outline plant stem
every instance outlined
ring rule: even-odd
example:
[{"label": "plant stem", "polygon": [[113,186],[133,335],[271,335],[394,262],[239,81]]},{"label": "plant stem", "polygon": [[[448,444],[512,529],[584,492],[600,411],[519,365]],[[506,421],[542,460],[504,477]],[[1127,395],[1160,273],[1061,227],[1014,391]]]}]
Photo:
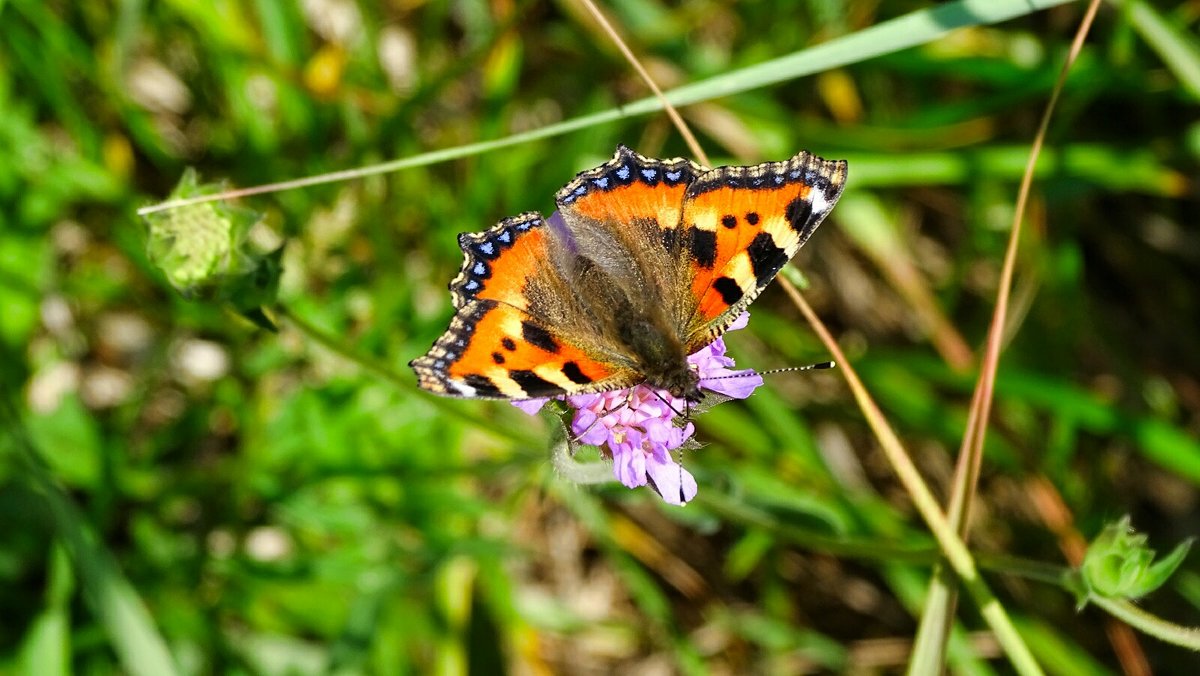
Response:
[{"label": "plant stem", "polygon": [[560,476],[576,484],[583,485],[605,484],[614,481],[612,465],[602,462],[589,462],[585,463],[575,460],[571,453],[569,444],[565,439],[561,439],[553,446],[551,460],[553,466]]},{"label": "plant stem", "polygon": [[[1041,118],[1039,127],[1034,137],[1018,192],[993,313],[981,362],[981,371],[972,399],[969,418],[956,465],[951,499],[947,510],[949,524],[963,540],[967,539],[971,506],[980,473],[999,361],[1007,325],[1008,309],[1023,221],[1032,187],[1034,173],[1057,102],[1098,10],[1100,0],[1092,0],[1084,13]],[[917,674],[943,662],[956,596],[951,577],[937,567],[934,572],[920,625],[909,674]]]},{"label": "plant stem", "polygon": [[1185,627],[1160,618],[1147,612],[1130,601],[1101,597],[1089,597],[1088,602],[1099,606],[1118,619],[1147,634],[1163,641],[1195,651],[1200,651],[1200,627]]},{"label": "plant stem", "polygon": [[953,528],[891,427],[830,333],[787,276],[780,276],[781,286],[804,315],[833,356],[890,463],[954,569],[1017,672],[1023,675],[1039,675],[1043,672],[1002,606],[982,579],[968,550]]}]

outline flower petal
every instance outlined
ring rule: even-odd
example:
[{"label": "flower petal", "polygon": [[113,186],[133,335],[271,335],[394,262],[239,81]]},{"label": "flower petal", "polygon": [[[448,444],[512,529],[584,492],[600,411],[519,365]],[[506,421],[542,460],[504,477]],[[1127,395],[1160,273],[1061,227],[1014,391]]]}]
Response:
[{"label": "flower petal", "polygon": [[748,311],[743,311],[743,313],[732,323],[726,328],[726,332],[745,328],[748,324],[750,316]]},{"label": "flower petal", "polygon": [[646,485],[646,473],[647,455],[641,450],[640,437],[636,445],[627,441],[616,444],[610,442],[609,447],[613,454],[614,470],[615,477],[624,485],[629,488],[634,488]]},{"label": "flower petal", "polygon": [[693,499],[698,491],[698,485],[693,475],[681,466],[670,459],[669,455],[665,455],[665,459],[656,454],[646,457],[646,471],[663,500],[669,504],[681,506]]},{"label": "flower petal", "polygon": [[511,404],[519,409],[529,415],[536,415],[550,398],[536,398],[526,400],[512,401]]},{"label": "flower petal", "polygon": [[606,442],[610,437],[611,429],[592,410],[587,408],[577,410],[571,425],[571,432],[579,442],[588,445],[598,446]]},{"label": "flower petal", "polygon": [[602,395],[596,394],[583,394],[579,395],[574,395],[566,398],[566,400],[571,407],[578,409],[587,408],[592,408],[598,402],[602,401]]},{"label": "flower petal", "polygon": [[736,399],[744,399],[749,397],[755,389],[763,385],[763,378],[752,369],[737,371],[730,371],[722,368],[723,373],[715,373],[706,378],[700,379],[700,386],[704,389]]}]

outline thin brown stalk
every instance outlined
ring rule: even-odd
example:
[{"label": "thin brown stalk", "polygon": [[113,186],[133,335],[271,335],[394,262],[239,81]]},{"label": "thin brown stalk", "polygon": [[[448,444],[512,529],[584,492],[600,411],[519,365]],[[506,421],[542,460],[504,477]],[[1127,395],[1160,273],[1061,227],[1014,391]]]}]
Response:
[{"label": "thin brown stalk", "polygon": [[1039,674],[1043,672],[1002,606],[981,576],[971,554],[950,524],[901,442],[827,328],[790,280],[782,275],[779,279],[782,288],[805,317],[821,341],[831,353],[890,464],[951,565],[1005,652],[1015,670],[1022,674]]},{"label": "thin brown stalk", "polygon": [[[1019,188],[997,292],[997,297],[982,359],[980,376],[973,394],[965,434],[959,452],[951,497],[947,512],[951,524],[964,541],[968,538],[971,501],[976,492],[989,420],[999,359],[1003,346],[1016,260],[1022,227],[1030,196],[1035,168],[1044,144],[1050,122],[1069,73],[1081,50],[1099,7],[1100,0],[1092,0],[1085,11],[1040,121]],[[955,595],[949,579],[937,572],[923,617],[939,617],[946,624],[936,629],[943,652],[948,635]],[[1146,673],[1138,666],[1145,664],[1145,659],[1135,638],[1127,631],[1112,632],[1111,628],[1109,634],[1121,662],[1128,674]],[[933,603],[944,604],[946,611],[941,613],[931,612]],[[939,594],[932,591],[940,587],[944,589]]]},{"label": "thin brown stalk", "polygon": [[997,297],[984,351],[980,377],[974,390],[965,434],[959,453],[960,459],[956,467],[955,488],[948,513],[960,533],[964,533],[970,513],[970,497],[974,495],[977,484],[990,413],[1012,286],[1021,231],[1031,191],[1035,168],[1044,144],[1050,121],[1067,77],[1080,52],[1100,4],[1100,0],[1092,0],[1082,19],[1043,114],[1032,144],[1030,153],[1019,188],[997,292]]},{"label": "thin brown stalk", "polygon": [[963,494],[962,524],[970,517],[969,496],[973,494],[978,475],[994,391],[995,379],[1001,351],[1021,230],[1032,187],[1034,171],[1044,145],[1049,124],[1068,75],[1081,50],[1100,4],[1100,0],[1091,0],[1078,29],[1043,114],[1033,142],[1019,189],[1001,274],[993,317],[989,329],[971,417],[975,419],[964,442],[964,449],[971,455],[967,464],[969,490]]},{"label": "thin brown stalk", "polygon": [[697,160],[704,166],[711,166],[707,156],[689,127],[672,104],[667,99],[662,91],[638,59],[593,0],[580,0],[588,10],[646,84],[661,102],[665,111]]},{"label": "thin brown stalk", "polygon": [[1101,0],[1091,0],[1077,30],[1067,56],[1045,108],[1035,135],[1019,188],[997,292],[996,302],[986,341],[980,376],[973,394],[972,405],[960,454],[967,461],[958,463],[955,479],[956,486],[961,485],[962,489],[956,489],[948,512],[958,531],[964,534],[970,516],[971,498],[976,491],[990,415],[999,360],[1003,345],[1011,292],[1022,227],[1032,187],[1034,171],[1044,145],[1050,122],[1069,73],[1081,50],[1099,7]]},{"label": "thin brown stalk", "polygon": [[[782,285],[817,331],[839,363],[844,366],[843,372],[895,470],[977,604],[981,613],[1018,672],[1024,674],[1041,674],[1041,669],[1011,623],[1003,607],[996,599],[978,573],[973,560],[963,544],[956,537],[937,505],[936,501],[878,408],[829,333],[792,284],[785,278],[781,278]],[[709,164],[705,154],[683,120],[603,15],[591,0],[581,0],[660,100],[694,154],[704,164]]]}]

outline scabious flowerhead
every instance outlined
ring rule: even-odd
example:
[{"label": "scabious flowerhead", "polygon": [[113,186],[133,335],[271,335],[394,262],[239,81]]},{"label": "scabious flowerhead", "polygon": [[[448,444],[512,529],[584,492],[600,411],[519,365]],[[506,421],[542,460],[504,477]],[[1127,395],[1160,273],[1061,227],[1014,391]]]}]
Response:
[{"label": "scabious flowerhead", "polygon": [[[678,412],[685,411],[689,405],[684,400],[643,384],[625,390],[562,397],[575,412],[570,426],[573,437],[581,443],[600,447],[605,454],[612,458],[615,477],[627,487],[633,488],[650,484],[667,503],[684,505],[696,495],[698,488],[694,477],[673,459],[671,451],[683,445],[694,434],[694,425],[689,421],[677,425]],[[700,388],[731,398],[744,399],[763,383],[761,376],[749,369],[735,372],[733,359],[727,356],[723,338],[717,340],[688,357],[688,362],[698,375]],[[548,400],[543,398],[512,402],[528,414],[535,414]],[[744,312],[727,330],[743,329],[748,324],[749,314]]]}]

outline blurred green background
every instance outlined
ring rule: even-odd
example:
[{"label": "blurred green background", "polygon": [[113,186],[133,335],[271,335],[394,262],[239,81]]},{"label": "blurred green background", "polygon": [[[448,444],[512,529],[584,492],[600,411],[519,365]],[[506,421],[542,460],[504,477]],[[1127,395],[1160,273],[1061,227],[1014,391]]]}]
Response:
[{"label": "blurred green background", "polygon": [[[703,448],[683,458],[701,485],[696,503],[671,509],[649,490],[567,484],[548,463],[552,425],[497,402],[441,402],[416,391],[405,362],[426,350],[451,316],[446,284],[461,264],[455,236],[525,210],[551,211],[553,191],[624,143],[651,157],[688,154],[663,114],[636,117],[390,174],[245,199],[238,204],[266,214],[248,238],[262,252],[284,244],[275,334],[258,328],[221,303],[181,297],[147,258],[146,226],[134,210],[167,196],[187,167],[240,187],[298,178],[504,137],[644,98],[647,90],[577,2],[136,1],[0,1],[0,371],[5,399],[0,451],[0,673],[464,674],[895,673],[903,668],[936,549],[835,371],[777,376],[748,401],[725,404],[696,419]],[[1029,210],[971,539],[975,551],[1065,566],[1071,551],[1125,513],[1159,551],[1200,532],[1200,105],[1200,2],[1105,4],[1063,92]],[[1074,3],[958,30],[927,43],[683,109],[716,165],[784,159],[803,149],[851,162],[842,204],[794,261],[811,281],[807,296],[835,332],[936,492],[947,495],[1023,164],[1083,6]],[[907,0],[801,3],[613,0],[607,13],[664,88],[704,80],[869,28],[928,5]],[[1051,673],[1178,673],[1197,656],[1125,630],[1060,587],[1005,573],[1020,565],[996,561],[987,577]],[[751,326],[728,341],[740,364],[766,370],[829,358],[782,292],[772,288],[755,304]],[[974,608],[962,600],[950,663],[954,673],[1008,673]],[[1200,561],[1195,555],[1143,608],[1184,624],[1200,619]]]}]

